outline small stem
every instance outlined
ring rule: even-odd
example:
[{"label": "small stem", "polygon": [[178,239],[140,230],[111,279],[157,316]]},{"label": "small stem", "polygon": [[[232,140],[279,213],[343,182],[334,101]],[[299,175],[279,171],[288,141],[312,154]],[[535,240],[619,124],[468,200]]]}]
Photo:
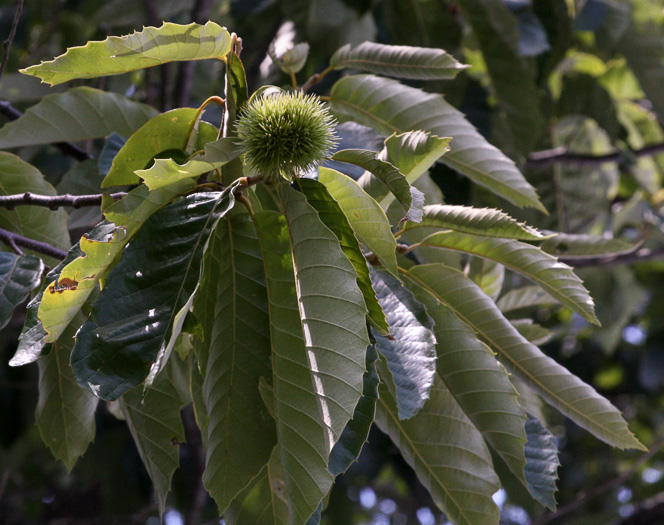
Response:
[{"label": "small stem", "polygon": [[247,209],[249,213],[252,218],[254,217],[254,211],[252,206],[250,202],[247,198],[242,191],[239,191],[235,193],[235,197],[237,201],[242,203]]},{"label": "small stem", "polygon": [[9,57],[11,46],[15,36],[19,20],[23,10],[24,0],[19,0],[8,38],[4,41],[3,46],[4,51],[2,61],[0,64],[0,79],[1,79]]},{"label": "small stem", "polygon": [[305,92],[309,89],[314,85],[318,83],[329,73],[333,71],[333,67],[329,65],[329,67],[322,71],[311,76],[301,87],[301,91]]},{"label": "small stem", "polygon": [[[211,96],[202,103],[198,109],[188,132],[185,147],[189,144],[192,135],[194,130],[198,124],[200,118],[205,109],[209,104],[214,103],[218,104],[225,110],[226,105],[224,99],[218,96]],[[223,128],[223,120],[221,125]]]},{"label": "small stem", "polygon": [[292,86],[294,90],[298,90],[298,86],[295,74],[291,71],[289,71],[290,78],[291,80]]},{"label": "small stem", "polygon": [[249,187],[264,181],[264,176],[261,174],[247,177],[240,177],[240,187],[243,188]]},{"label": "small stem", "polygon": [[[34,194],[26,191],[25,193],[0,196],[0,208],[11,210],[18,206],[28,205],[46,207],[53,210],[66,206],[77,208],[88,206],[92,206],[101,205],[104,194],[78,195],[65,194],[63,195],[49,196]],[[127,195],[125,192],[118,192],[117,193],[105,194],[117,200]]]},{"label": "small stem", "polygon": [[24,248],[58,259],[64,259],[68,253],[48,244],[37,241],[8,231],[0,228],[0,241],[11,247],[14,251],[20,255],[24,255],[20,247]]}]

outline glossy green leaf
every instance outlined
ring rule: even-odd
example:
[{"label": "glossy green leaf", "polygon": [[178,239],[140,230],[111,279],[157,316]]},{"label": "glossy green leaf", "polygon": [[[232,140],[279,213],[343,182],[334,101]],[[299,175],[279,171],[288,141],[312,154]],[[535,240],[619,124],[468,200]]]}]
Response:
[{"label": "glossy green leaf", "polygon": [[204,146],[204,153],[194,157],[183,165],[179,165],[172,159],[155,159],[154,165],[146,170],[139,170],[135,172],[151,190],[171,184],[182,179],[196,177],[218,168],[239,157],[240,151],[233,139],[223,138],[217,141],[208,143]]},{"label": "glossy green leaf", "polygon": [[[226,72],[225,98],[226,102],[225,108],[223,137],[236,137],[235,123],[239,114],[248,101],[249,97],[246,73],[242,62],[234,50],[227,55]],[[225,185],[229,185],[238,178],[244,175],[242,161],[239,159],[235,159],[222,167],[222,181]]]},{"label": "glossy green leaf", "polygon": [[373,42],[364,42],[353,48],[348,44],[337,50],[330,60],[330,67],[334,69],[352,68],[392,77],[400,78],[429,80],[454,78],[458,73],[467,67],[456,60],[444,50],[440,49],[405,46],[386,45]]},{"label": "glossy green leaf", "polygon": [[79,86],[62,93],[47,95],[36,104],[28,109],[21,117],[4,125],[0,130],[0,148],[9,148],[69,141],[77,141],[103,137],[115,132],[122,135],[130,135],[158,113],[155,109],[147,105],[135,102],[119,94],[83,86]]},{"label": "glossy green leaf", "polygon": [[40,258],[33,256],[21,256],[7,252],[0,252],[0,329],[4,328],[11,318],[14,309],[28,298],[32,290],[39,286],[44,268],[44,263]]},{"label": "glossy green leaf", "polygon": [[39,319],[37,314],[44,292],[49,284],[59,276],[62,269],[73,260],[84,254],[79,250],[79,245],[77,242],[69,251],[67,257],[60,262],[57,266],[48,272],[38,292],[30,301],[27,306],[26,313],[26,317],[22,331],[18,341],[18,346],[15,354],[9,362],[9,366],[22,366],[36,361],[42,356],[42,352],[47,344],[46,341],[47,333],[44,329]]},{"label": "glossy green leaf", "polygon": [[319,181],[325,185],[332,198],[337,201],[358,238],[366,247],[374,253],[385,268],[393,275],[397,276],[396,249],[396,240],[391,232],[389,223],[382,208],[352,179],[334,170],[326,168],[319,168]]},{"label": "glossy green leaf", "polygon": [[[66,250],[71,246],[67,225],[67,214],[62,210],[50,210],[44,207],[34,206],[20,206],[13,210],[0,209],[0,227],[17,234]],[[6,152],[0,152],[0,195],[18,194],[27,192],[49,196],[56,195],[55,189],[44,178],[40,171],[17,156]]]},{"label": "glossy green leaf", "polygon": [[537,418],[529,414],[526,424],[527,440],[525,451],[527,461],[525,472],[529,491],[536,500],[550,509],[555,511],[556,505],[555,497],[557,474],[557,470],[560,464],[558,457],[558,450],[555,442],[555,438]]},{"label": "glossy green leaf", "polygon": [[504,313],[510,312],[516,310],[538,306],[546,306],[558,304],[558,301],[553,298],[538,286],[525,286],[517,289],[511,290],[503,295],[496,303],[497,307]]},{"label": "glossy green leaf", "polygon": [[357,283],[363,294],[369,320],[374,327],[383,335],[389,334],[389,328],[385,316],[373,290],[366,260],[361,251],[359,244],[347,219],[339,205],[331,196],[324,185],[313,179],[300,178],[297,183],[307,198],[307,202],[316,209],[321,220],[336,236],[343,252],[352,264],[357,275]]},{"label": "glossy green leaf", "polygon": [[440,378],[436,377],[429,400],[415,417],[405,421],[398,418],[395,400],[385,386],[381,386],[376,415],[376,421],[380,429],[387,434],[399,449],[404,459],[415,471],[420,481],[428,490],[437,506],[442,509],[453,523],[460,525],[498,525],[500,513],[491,496],[501,487],[493,468],[490,454],[481,435],[447,389]]},{"label": "glossy green leaf", "polygon": [[465,233],[494,237],[525,240],[541,240],[547,237],[535,228],[519,222],[499,210],[486,208],[481,209],[467,206],[449,205],[438,204],[440,205],[429,205],[424,207],[422,221],[418,223],[407,222],[404,226],[404,232],[416,228],[443,228]]},{"label": "glossy green leaf", "polygon": [[[380,154],[382,159],[383,154],[387,155],[387,160],[402,172],[409,183],[413,184],[443,155],[449,151],[450,138],[441,138],[426,132],[418,130],[392,135],[385,140],[385,148]],[[394,195],[389,193],[389,189],[377,178],[373,177],[371,173],[365,173],[358,179],[358,183],[362,188],[379,202],[384,202],[383,206],[388,207]]]},{"label": "glossy green leaf", "polygon": [[183,404],[166,370],[158,377],[149,392],[143,397],[139,390],[128,391],[121,399],[122,412],[142,460],[153,483],[159,506],[160,514],[164,513],[166,502],[173,474],[179,465],[179,446],[185,439],[184,430],[180,415]]},{"label": "glossy green leaf", "polygon": [[635,251],[640,247],[640,243],[633,244],[620,239],[582,234],[567,234],[560,233],[542,242],[539,246],[542,250],[557,257],[563,257],[567,260],[602,255],[617,255],[630,253]]},{"label": "glossy green leaf", "polygon": [[125,197],[107,207],[105,214],[112,224],[104,223],[80,239],[80,250],[84,253],[65,266],[55,280],[49,282],[38,310],[38,317],[47,333],[46,342],[54,342],[87,300],[90,294],[117,256],[150,216],[178,195],[194,185],[189,179],[170,186],[151,192],[143,185],[133,190]]},{"label": "glossy green leaf", "polygon": [[442,162],[498,195],[519,206],[530,207],[545,211],[532,186],[528,183],[512,161],[499,150],[487,142],[465,118],[463,114],[447,103],[441,95],[428,94],[418,89],[406,86],[392,80],[368,75],[342,77],[332,88],[330,101],[333,112],[342,120],[354,120],[385,134],[400,133],[416,130],[429,131],[438,136],[453,136],[449,152],[441,158]]},{"label": "glossy green leaf", "polygon": [[434,233],[422,240],[420,244],[424,246],[436,246],[482,257],[502,264],[507,268],[520,273],[530,279],[563,304],[577,312],[590,322],[599,324],[594,312],[594,302],[580,280],[574,273],[570,267],[535,247],[515,240],[486,237],[451,231]]},{"label": "glossy green leaf", "polygon": [[374,362],[379,358],[373,345],[367,349],[367,368],[363,378],[363,393],[356,407],[352,418],[343,431],[339,440],[334,446],[330,454],[329,469],[332,475],[336,476],[346,471],[359,457],[362,449],[368,438],[370,429],[375,419],[376,404],[378,400],[378,388],[380,380]]},{"label": "glossy green leaf", "polygon": [[521,379],[554,407],[598,438],[618,448],[632,448],[643,449],[643,445],[634,437],[618,410],[592,388],[524,339],[512,325],[504,318],[491,299],[459,271],[439,264],[415,266],[409,270],[409,275],[418,284],[434,295],[438,300],[450,307],[461,320],[477,333],[479,337],[501,358],[507,369]]},{"label": "glossy green leaf", "polygon": [[520,30],[518,21],[505,4],[492,0],[459,0],[458,4],[465,21],[471,26],[480,48],[500,108],[504,113],[516,150],[525,155],[533,149],[544,129],[545,121],[540,108],[540,94],[534,69],[521,53],[519,48]]},{"label": "glossy green leaf", "polygon": [[274,62],[286,73],[298,73],[304,66],[308,57],[309,51],[309,44],[305,42],[294,45],[291,49],[286,51],[281,57],[275,57],[271,54]]},{"label": "glossy green leaf", "polygon": [[279,188],[279,194],[283,203],[291,244],[297,296],[307,355],[323,423],[327,428],[329,453],[349,421],[362,394],[363,377],[366,367],[366,350],[370,343],[365,320],[367,312],[362,294],[357,284],[357,275],[352,265],[341,249],[337,237],[321,221],[315,209],[307,203],[305,196],[283,183]]},{"label": "glossy green leaf", "polygon": [[[147,122],[130,137],[114,158],[109,172],[102,182],[102,188],[118,185],[137,184],[142,181],[135,171],[146,169],[154,158],[163,152],[176,151],[184,151],[187,146],[190,134],[195,126],[198,114],[195,108],[180,108],[158,115]],[[199,121],[196,149],[201,151],[208,142],[216,141],[218,130],[209,123]]]},{"label": "glossy green leaf", "polygon": [[390,339],[376,334],[377,349],[385,358],[396,389],[399,419],[408,419],[415,415],[422,407],[429,396],[429,391],[432,386],[436,369],[436,339],[433,329],[434,322],[427,313],[424,307],[400,281],[386,273],[372,269],[371,276],[373,285],[380,303],[386,315],[390,329]]},{"label": "glossy green leaf", "polygon": [[325,425],[318,396],[305,343],[297,297],[288,229],[285,218],[277,212],[264,211],[256,213],[254,218],[263,257],[268,293],[271,333],[273,381],[279,452],[279,457],[283,466],[284,482],[289,509],[289,523],[304,523],[314,512],[333,484],[333,477],[328,470],[330,447],[329,428]]},{"label": "glossy green leaf", "polygon": [[89,444],[95,439],[95,423],[94,414],[98,403],[98,399],[78,385],[70,365],[70,356],[74,343],[74,338],[79,326],[85,321],[86,316],[80,311],[75,320],[58,341],[51,346],[50,352],[39,361],[39,397],[35,413],[35,419],[42,439],[56,458],[62,460],[68,472],[72,469],[78,458],[83,455]]},{"label": "glossy green leaf", "polygon": [[408,280],[408,285],[415,295],[426,307],[427,311],[435,322],[434,330],[437,341],[437,369],[439,375],[464,412],[482,434],[487,442],[505,462],[513,474],[525,485],[524,467],[527,459],[524,454],[526,415],[518,403],[517,392],[510,382],[507,372],[484,343],[478,340],[472,329],[459,318],[449,306],[439,300],[426,285],[421,285],[412,280]]},{"label": "glossy green leaf", "polygon": [[203,249],[215,220],[229,210],[234,203],[231,190],[219,193],[193,194],[157,212],[148,220],[125,250],[118,264],[110,271],[104,287],[94,304],[90,318],[80,330],[72,355],[72,366],[79,382],[102,399],[113,400],[145,380],[160,351],[178,333],[171,333],[176,315],[189,300],[198,282]]},{"label": "glossy green leaf", "polygon": [[208,22],[204,25],[196,24],[182,25],[166,22],[160,27],[145,27],[143,31],[120,37],[112,36],[103,41],[92,41],[83,46],[70,48],[63,54],[53,60],[20,71],[41,78],[43,82],[55,85],[74,79],[89,78],[125,73],[174,61],[199,60],[212,58],[221,59],[229,52],[231,44],[230,35],[227,30],[213,22]]},{"label": "glossy green leaf", "polygon": [[276,443],[275,422],[263,405],[259,389],[260,377],[271,377],[269,321],[263,264],[255,230],[249,215],[237,213],[223,217],[210,237],[204,259],[200,283],[193,302],[193,313],[203,329],[203,337],[195,342],[195,350],[199,368],[203,376],[202,397],[206,420],[206,467],[202,480],[222,513],[236,496],[265,466]]},{"label": "glossy green leaf", "polygon": [[358,149],[348,149],[338,151],[332,156],[332,160],[353,164],[361,167],[368,171],[379,180],[386,185],[402,206],[406,213],[404,220],[416,222],[421,221],[424,201],[424,194],[409,184],[404,175],[393,165],[386,161],[377,158],[375,152]]}]

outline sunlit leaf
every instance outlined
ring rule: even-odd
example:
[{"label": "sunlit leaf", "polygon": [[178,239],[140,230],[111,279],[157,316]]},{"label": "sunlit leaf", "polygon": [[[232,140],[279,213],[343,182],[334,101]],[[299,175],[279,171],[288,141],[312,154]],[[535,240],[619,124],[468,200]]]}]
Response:
[{"label": "sunlit leaf", "polygon": [[485,208],[481,209],[467,206],[445,205],[429,205],[424,207],[422,221],[417,223],[407,222],[403,228],[405,232],[414,228],[443,228],[461,232],[493,237],[527,240],[541,240],[547,237],[535,228],[519,222],[508,215],[498,210]]},{"label": "sunlit leaf", "polygon": [[[118,185],[137,184],[142,181],[134,171],[148,169],[152,159],[161,154],[179,152],[183,155],[197,116],[197,110],[193,108],[180,108],[158,115],[147,122],[130,137],[114,158],[110,170],[102,182],[102,188]],[[196,149],[201,151],[207,143],[217,140],[218,130],[209,123],[199,121]]]},{"label": "sunlit leaf", "polygon": [[440,137],[449,136],[455,137],[450,144],[450,152],[442,157],[441,161],[486,188],[519,206],[544,210],[533,188],[525,179],[510,159],[484,139],[460,112],[447,103],[441,95],[428,94],[418,89],[406,86],[392,80],[369,75],[345,76],[333,86],[330,97],[331,109],[342,120],[353,120],[373,128],[382,133],[388,134],[417,130],[429,131]]},{"label": "sunlit leaf", "polygon": [[348,44],[337,50],[330,60],[330,67],[337,69],[352,68],[398,78],[431,80],[436,79],[448,79],[453,78],[461,71],[467,67],[460,63],[442,49],[387,45],[371,42],[364,42],[353,48]]},{"label": "sunlit leaf", "polygon": [[46,342],[55,341],[87,300],[90,294],[122,249],[151,215],[186,189],[191,189],[193,182],[186,180],[170,186],[151,192],[143,185],[133,190],[124,198],[108,206],[105,214],[112,223],[102,223],[89,234],[84,235],[80,241],[80,250],[84,253],[65,266],[55,280],[51,280],[48,284],[38,310],[38,317],[47,333]]},{"label": "sunlit leaf", "polygon": [[330,450],[329,428],[324,425],[316,386],[311,371],[303,333],[297,298],[289,236],[285,218],[277,212],[263,211],[255,214],[255,222],[263,256],[267,283],[271,332],[273,381],[277,427],[279,455],[283,468],[286,497],[289,502],[289,522],[304,523],[314,512],[331,487],[334,478],[327,469]]},{"label": "sunlit leaf", "polygon": [[385,316],[373,290],[366,260],[361,251],[359,244],[347,219],[339,205],[331,196],[324,185],[315,180],[303,178],[298,180],[298,184],[307,198],[307,202],[316,209],[321,220],[337,237],[342,250],[353,266],[357,275],[357,283],[363,294],[370,322],[382,335],[388,335],[389,329]]},{"label": "sunlit leaf", "polygon": [[328,434],[328,454],[337,441],[349,421],[362,394],[367,348],[370,344],[365,320],[367,312],[362,294],[357,284],[357,275],[352,265],[341,249],[337,237],[323,224],[314,208],[307,203],[304,195],[283,183],[278,190],[283,203],[291,244],[297,296],[306,351],[321,413],[321,418]]},{"label": "sunlit leaf", "polygon": [[234,140],[225,138],[205,144],[203,154],[194,157],[183,165],[179,165],[172,159],[155,159],[154,165],[148,169],[135,172],[151,190],[165,186],[182,179],[195,177],[218,168],[239,157],[240,152]]},{"label": "sunlit leaf", "polygon": [[409,280],[408,285],[423,304],[435,322],[434,330],[437,341],[437,372],[464,412],[482,434],[488,443],[501,457],[515,476],[525,485],[524,467],[526,463],[524,452],[526,415],[517,402],[517,392],[510,382],[507,372],[484,343],[478,340],[473,330],[460,319],[449,306],[443,303],[426,287]]},{"label": "sunlit leaf", "polygon": [[319,181],[324,184],[332,197],[336,200],[346,216],[357,237],[367,248],[373,252],[387,270],[394,275],[397,276],[396,249],[396,241],[391,232],[389,223],[382,208],[352,179],[334,170],[326,168],[319,168]]},{"label": "sunlit leaf", "polygon": [[83,46],[70,48],[63,54],[53,60],[20,71],[38,77],[44,82],[54,85],[76,79],[114,75],[167,63],[172,61],[199,60],[212,58],[221,59],[229,52],[231,43],[230,35],[227,30],[213,22],[208,22],[204,25],[196,24],[182,25],[166,22],[160,27],[145,27],[142,31],[120,37],[112,36],[103,41],[92,41]]},{"label": "sunlit leaf", "polygon": [[489,259],[526,276],[563,304],[574,310],[591,322],[599,324],[594,312],[594,302],[580,280],[574,273],[570,267],[535,247],[515,240],[486,237],[450,231],[444,231],[427,236],[420,244],[424,246],[435,246],[455,250]]},{"label": "sunlit leaf", "polygon": [[386,185],[402,206],[406,213],[404,220],[419,222],[422,217],[422,207],[424,203],[424,195],[416,188],[410,185],[403,174],[389,162],[377,158],[375,152],[357,149],[347,149],[338,151],[332,156],[332,160],[354,164],[362,167]]}]

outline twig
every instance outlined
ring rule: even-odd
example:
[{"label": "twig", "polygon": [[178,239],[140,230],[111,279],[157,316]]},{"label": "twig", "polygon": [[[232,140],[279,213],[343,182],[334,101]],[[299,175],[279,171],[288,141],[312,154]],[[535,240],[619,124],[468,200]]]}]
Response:
[{"label": "twig", "polygon": [[664,260],[664,247],[652,250],[645,247],[634,252],[619,254],[602,255],[589,257],[573,257],[567,258],[559,255],[558,260],[576,268],[583,267],[602,266],[637,263],[658,260]]},{"label": "twig", "polygon": [[332,67],[329,67],[324,70],[311,76],[300,88],[302,92],[306,92],[309,89],[314,85],[320,82],[327,74],[333,70]]},{"label": "twig", "polygon": [[15,36],[16,31],[20,17],[22,13],[23,8],[24,0],[19,0],[18,4],[8,38],[4,41],[3,46],[3,56],[2,61],[0,64],[0,79],[1,79],[8,60],[12,43]]},{"label": "twig", "polygon": [[531,525],[543,525],[568,514],[576,510],[588,500],[604,493],[622,484],[626,481],[646,462],[664,447],[664,437],[661,437],[648,451],[638,458],[629,470],[605,483],[590,490],[581,492],[576,498],[569,503],[559,508],[554,512],[542,516],[531,521]]},{"label": "twig", "polygon": [[[90,206],[101,205],[103,194],[77,195],[66,194],[53,196],[40,195],[27,192],[25,193],[0,196],[0,207],[11,210],[18,206],[26,205],[41,206],[54,210],[64,206],[79,208],[86,206]],[[116,200],[128,195],[124,192],[118,192],[107,195]]]},{"label": "twig", "polygon": [[19,255],[23,254],[21,247],[58,259],[64,259],[68,253],[48,244],[31,239],[8,231],[0,228],[0,240],[16,251]]},{"label": "twig", "polygon": [[[64,154],[80,161],[86,160],[94,158],[91,154],[79,147],[69,142],[61,142],[59,143],[54,143],[53,146],[60,150]],[[16,120],[24,114],[16,109],[7,101],[0,101],[0,115],[2,115],[10,121]]]},{"label": "twig", "polygon": [[628,158],[628,156],[643,157],[654,156],[664,152],[664,143],[653,144],[636,150],[630,150],[624,153],[619,151],[601,155],[594,155],[570,153],[567,147],[562,146],[551,149],[531,153],[526,160],[526,166],[532,168],[544,168],[556,164],[563,164],[569,166],[594,166],[609,162],[614,162],[618,163],[622,162]]}]

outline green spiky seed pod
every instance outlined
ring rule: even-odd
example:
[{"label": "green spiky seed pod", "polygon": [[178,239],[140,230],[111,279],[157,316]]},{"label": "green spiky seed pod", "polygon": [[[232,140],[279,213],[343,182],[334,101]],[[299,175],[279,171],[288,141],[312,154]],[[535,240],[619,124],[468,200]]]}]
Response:
[{"label": "green spiky seed pod", "polygon": [[246,106],[237,122],[237,131],[246,162],[252,170],[263,175],[267,180],[281,176],[289,180],[305,173],[314,167],[329,154],[336,142],[334,131],[334,120],[325,106],[313,95],[306,95],[298,91],[281,93],[258,97]]}]

